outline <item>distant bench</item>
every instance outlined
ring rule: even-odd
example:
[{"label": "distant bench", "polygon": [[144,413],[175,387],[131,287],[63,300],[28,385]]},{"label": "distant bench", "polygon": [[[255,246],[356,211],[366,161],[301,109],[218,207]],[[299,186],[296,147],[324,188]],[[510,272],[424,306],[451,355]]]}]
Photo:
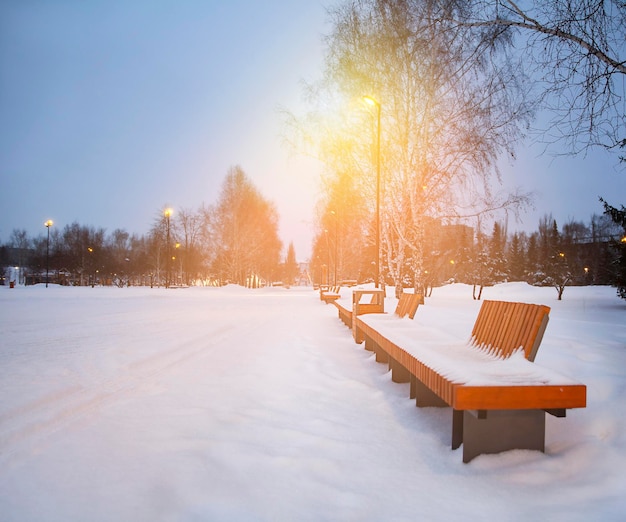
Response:
[{"label": "distant bench", "polygon": [[550,308],[542,305],[484,300],[473,328],[470,341],[463,344],[444,342],[436,343],[431,334],[427,340],[420,340],[418,328],[398,328],[398,322],[385,320],[377,314],[353,317],[353,330],[361,333],[366,349],[376,352],[376,361],[389,363],[394,382],[410,382],[410,398],[415,398],[417,406],[452,407],[452,450],[463,444],[463,462],[468,462],[480,454],[495,453],[512,449],[529,449],[545,451],[545,412],[565,418],[566,409],[586,407],[586,387],[533,362],[548,322]]},{"label": "distant bench", "polygon": [[[353,292],[353,299],[350,308],[346,307],[341,301],[335,299],[334,304],[338,311],[338,318],[349,328],[353,328],[353,310],[356,310],[356,315],[361,315],[369,313],[384,313],[384,293],[382,290],[368,291],[361,291],[357,290]],[[408,317],[413,320],[419,304],[423,304],[422,294],[408,293],[402,293],[398,301],[394,314],[394,316],[399,318]],[[361,298],[369,293],[372,297],[371,302],[367,303],[361,302]],[[355,338],[360,336],[360,333],[355,332]],[[358,342],[363,342],[362,337]]]},{"label": "distant bench", "polygon": [[341,297],[340,292],[340,286],[335,286],[331,287],[320,287],[320,300],[324,301],[327,304],[336,300]]}]

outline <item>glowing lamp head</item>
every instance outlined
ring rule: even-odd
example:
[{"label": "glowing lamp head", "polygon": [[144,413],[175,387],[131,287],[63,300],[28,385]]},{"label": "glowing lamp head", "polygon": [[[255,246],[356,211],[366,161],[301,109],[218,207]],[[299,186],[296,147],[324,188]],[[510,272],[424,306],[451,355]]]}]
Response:
[{"label": "glowing lamp head", "polygon": [[380,104],[376,99],[371,96],[367,95],[368,96],[363,96],[363,101],[367,104],[373,107],[377,107],[381,105]]},{"label": "glowing lamp head", "polygon": [[47,220],[44,224],[47,228],[51,227],[53,225],[53,221],[51,220]]},{"label": "glowing lamp head", "polygon": [[172,216],[173,210],[170,208],[166,208],[164,211],[164,216],[168,218]]}]

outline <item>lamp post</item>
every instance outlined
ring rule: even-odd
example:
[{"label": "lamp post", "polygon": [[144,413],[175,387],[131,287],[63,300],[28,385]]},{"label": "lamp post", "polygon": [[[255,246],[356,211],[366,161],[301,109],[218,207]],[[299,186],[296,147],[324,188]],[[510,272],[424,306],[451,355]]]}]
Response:
[{"label": "lamp post", "polygon": [[338,284],[337,280],[338,266],[338,217],[337,213],[331,209],[330,214],[334,216],[335,223],[334,238],[334,265],[333,263],[334,271],[334,278],[333,276],[334,285],[337,286]]},{"label": "lamp post", "polygon": [[180,242],[176,242],[175,245],[175,254],[176,255],[172,256],[172,262],[176,260],[178,255],[179,268],[179,272],[178,275],[176,279],[176,285],[182,285],[183,280],[182,273],[182,256],[180,253],[179,254],[181,245]]},{"label": "lamp post", "polygon": [[379,289],[380,281],[380,180],[381,176],[380,175],[380,151],[381,129],[381,105],[379,101],[370,96],[364,96],[364,100],[367,104],[376,108],[377,114],[377,142],[376,165],[376,233],[375,231],[376,264],[375,287]]},{"label": "lamp post", "polygon": [[46,226],[47,230],[47,237],[46,260],[46,288],[48,287],[49,277],[49,248],[50,232],[50,228],[53,224],[53,220],[48,220],[43,224]]},{"label": "lamp post", "polygon": [[172,213],[172,208],[168,208],[164,210],[164,215],[166,219],[166,276],[165,287],[168,288],[170,283],[170,269],[171,265],[170,242],[170,220]]},{"label": "lamp post", "polygon": [[330,260],[331,260],[330,245],[328,237],[328,231],[326,228],[324,231],[326,239],[327,260],[326,271],[326,284],[329,289],[330,287],[330,265],[331,267]]},{"label": "lamp post", "polygon": [[[87,251],[89,252],[89,261],[88,284],[90,279],[91,281],[91,287],[94,288],[95,284],[95,273],[93,259],[93,255],[94,251],[93,247],[88,246],[90,247],[87,247]],[[92,274],[93,271],[93,276]]]}]

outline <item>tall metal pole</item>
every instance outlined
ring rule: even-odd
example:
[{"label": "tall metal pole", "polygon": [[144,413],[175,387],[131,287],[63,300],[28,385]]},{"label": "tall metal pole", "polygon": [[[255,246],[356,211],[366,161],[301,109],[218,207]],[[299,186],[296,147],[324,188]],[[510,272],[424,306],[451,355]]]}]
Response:
[{"label": "tall metal pole", "polygon": [[336,287],[338,284],[337,280],[338,264],[338,216],[336,212],[335,214],[335,238],[334,253],[335,251],[334,260],[334,283]]},{"label": "tall metal pole", "polygon": [[337,276],[338,272],[338,239],[339,241],[338,232],[338,214],[335,210],[331,210],[330,213],[334,218],[334,257],[333,270],[334,274],[333,279],[334,285],[337,286],[338,284]]},{"label": "tall metal pole", "polygon": [[376,276],[375,287],[379,289],[380,283],[380,230],[381,226],[380,219],[380,195],[381,175],[380,171],[381,167],[380,157],[381,123],[381,106],[379,102],[376,103],[377,111],[377,171],[376,194]]},{"label": "tall metal pole", "polygon": [[46,259],[46,288],[48,288],[49,278],[49,248],[50,232],[50,228],[53,224],[52,220],[49,220],[44,223],[47,229],[47,238]]},{"label": "tall metal pole", "polygon": [[381,264],[380,233],[381,224],[380,215],[380,202],[381,180],[381,163],[380,159],[381,153],[380,143],[381,139],[381,105],[378,100],[370,96],[364,96],[363,98],[365,102],[371,106],[375,106],[377,111],[377,139],[376,182],[376,231],[375,235],[376,251],[376,264],[375,287],[379,289],[380,283],[380,268]]},{"label": "tall metal pole", "polygon": [[166,278],[165,287],[169,289],[170,281],[171,260],[170,243],[170,217],[172,212],[169,208],[165,210],[166,224]]}]

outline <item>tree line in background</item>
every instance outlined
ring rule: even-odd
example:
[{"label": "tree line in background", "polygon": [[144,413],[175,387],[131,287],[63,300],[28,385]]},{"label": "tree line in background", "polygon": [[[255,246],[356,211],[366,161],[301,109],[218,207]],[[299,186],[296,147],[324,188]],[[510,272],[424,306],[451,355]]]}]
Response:
[{"label": "tree line in background", "polygon": [[149,232],[143,235],[132,234],[120,228],[107,235],[105,229],[74,223],[66,225],[61,229],[51,226],[49,230],[49,244],[47,234],[32,238],[23,230],[14,230],[8,242],[0,248],[1,279],[14,278],[19,283],[32,284],[46,281],[46,271],[51,282],[72,285],[138,285],[165,286],[199,284],[220,285],[231,283],[254,286],[267,281],[278,281],[287,273],[295,279],[295,253],[290,245],[286,262],[281,261],[282,245],[278,235],[278,215],[273,204],[263,197],[240,167],[234,167],[227,174],[216,204],[195,210],[179,209],[162,209]]},{"label": "tree line in background", "polygon": [[[560,301],[566,285],[612,285],[617,287],[619,296],[626,299],[626,208],[619,209],[604,203],[605,214],[593,216],[588,224],[578,221],[570,221],[560,228],[549,213],[540,220],[537,230],[531,233],[522,232],[508,233],[505,223],[495,222],[489,233],[464,225],[441,224],[438,220],[431,220],[425,228],[423,254],[425,279],[421,287],[413,277],[411,254],[407,251],[404,257],[405,265],[391,267],[394,257],[383,254],[382,278],[385,284],[393,285],[398,277],[391,272],[399,273],[402,287],[413,287],[429,296],[432,288],[450,282],[459,282],[472,285],[474,299],[480,299],[483,287],[509,281],[524,281],[536,286],[554,286]],[[334,211],[326,216],[325,222],[329,226],[315,237],[310,268],[314,280],[320,284],[339,284],[343,281],[375,281],[374,261],[376,254],[371,238],[367,234],[355,236],[353,223],[341,221],[341,214]],[[357,257],[352,253],[356,251],[361,252]]]}]

